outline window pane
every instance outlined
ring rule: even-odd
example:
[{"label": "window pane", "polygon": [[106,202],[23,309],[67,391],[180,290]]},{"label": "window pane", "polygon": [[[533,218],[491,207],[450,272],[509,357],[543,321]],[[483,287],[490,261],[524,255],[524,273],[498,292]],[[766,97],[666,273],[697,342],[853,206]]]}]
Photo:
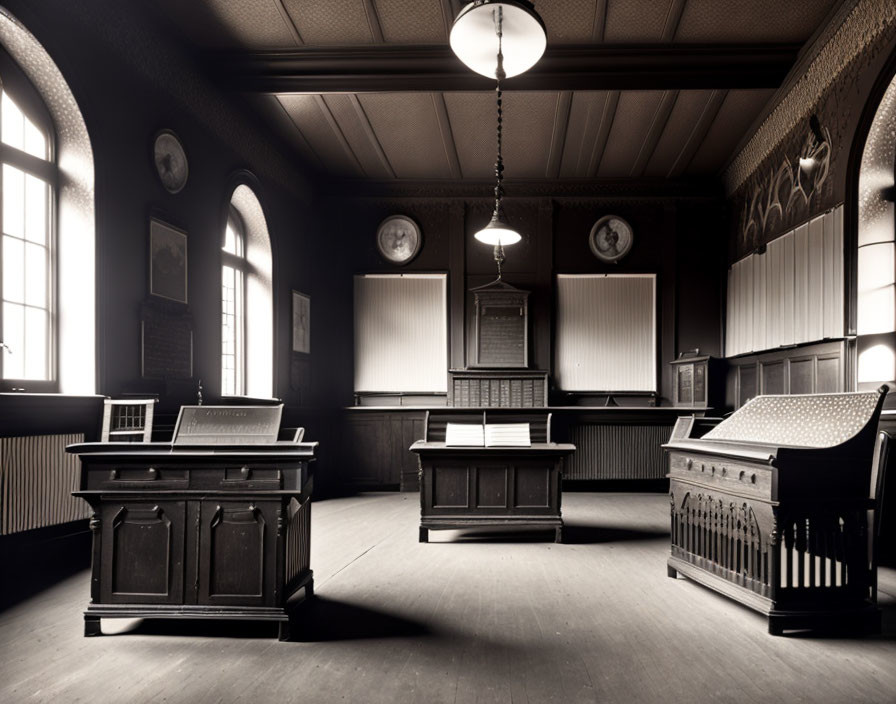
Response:
[{"label": "window pane", "polygon": [[24,242],[19,239],[4,235],[2,255],[3,259],[3,300],[24,303],[25,283],[24,279],[25,273],[25,265]]},{"label": "window pane", "polygon": [[221,352],[222,378],[222,394],[235,395],[243,393],[242,368],[242,359],[243,353],[241,332],[243,323],[241,307],[242,285],[242,271],[229,266],[222,266],[222,348]]},{"label": "window pane", "polygon": [[25,302],[30,305],[45,308],[47,304],[47,250],[43,246],[30,243],[25,243]]},{"label": "window pane", "polygon": [[25,236],[28,240],[41,244],[47,244],[47,219],[49,188],[46,182],[29,174],[25,178]]},{"label": "window pane", "polygon": [[2,92],[2,103],[0,103],[0,111],[2,111],[2,141],[6,144],[24,151],[25,146],[24,125],[24,116],[15,102],[11,99],[6,91]]},{"label": "window pane", "polygon": [[24,306],[4,302],[3,309],[3,341],[8,346],[3,355],[3,378],[20,379],[25,377],[25,335]]},{"label": "window pane", "polygon": [[225,232],[225,237],[223,249],[224,251],[232,254],[236,254],[236,239],[235,234],[231,226],[231,222],[229,219],[227,225]]},{"label": "window pane", "polygon": [[47,139],[45,134],[32,122],[26,118],[24,128],[24,151],[43,160],[48,158],[47,149]]},{"label": "window pane", "polygon": [[42,380],[47,378],[47,314],[45,310],[30,307],[25,309],[25,351],[26,355],[24,379]]},{"label": "window pane", "polygon": [[3,233],[20,237],[24,237],[24,193],[25,173],[7,164],[3,164]]}]

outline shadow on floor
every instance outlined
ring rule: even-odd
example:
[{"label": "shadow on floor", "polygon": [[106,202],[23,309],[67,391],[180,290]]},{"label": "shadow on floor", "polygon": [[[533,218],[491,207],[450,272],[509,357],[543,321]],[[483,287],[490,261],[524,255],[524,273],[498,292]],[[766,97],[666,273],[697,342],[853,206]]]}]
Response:
[{"label": "shadow on floor", "polygon": [[316,596],[303,604],[295,611],[292,629],[292,640],[302,642],[317,642],[395,637],[417,637],[431,634],[431,629],[425,625],[397,615],[344,602]]},{"label": "shadow on floor", "polygon": [[[430,634],[430,628],[406,618],[356,605],[315,596],[294,609],[291,640],[297,642],[319,642],[397,637],[416,637]],[[132,635],[191,636],[213,638],[268,639],[278,637],[278,625],[270,622],[227,619],[118,619],[103,619],[103,636]]]},{"label": "shadow on floor", "polygon": [[[50,588],[62,581],[90,567],[90,544],[91,535],[87,529],[86,521],[72,523],[0,537],[0,613],[5,610]],[[85,603],[88,595],[84,593]]]},{"label": "shadow on floor", "polygon": [[633,529],[622,529],[613,527],[583,524],[565,523],[563,531],[564,543],[573,544],[594,544],[664,539],[668,540],[670,532],[664,531]]}]

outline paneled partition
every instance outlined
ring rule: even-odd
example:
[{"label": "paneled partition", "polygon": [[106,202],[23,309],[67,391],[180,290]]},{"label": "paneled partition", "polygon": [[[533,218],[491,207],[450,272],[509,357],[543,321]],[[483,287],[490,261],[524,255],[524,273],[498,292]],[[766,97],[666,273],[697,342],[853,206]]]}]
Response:
[{"label": "paneled partition", "polygon": [[764,253],[754,253],[732,265],[728,278],[726,353],[729,357],[745,353],[844,336],[843,211],[843,206],[838,206],[772,241]]}]

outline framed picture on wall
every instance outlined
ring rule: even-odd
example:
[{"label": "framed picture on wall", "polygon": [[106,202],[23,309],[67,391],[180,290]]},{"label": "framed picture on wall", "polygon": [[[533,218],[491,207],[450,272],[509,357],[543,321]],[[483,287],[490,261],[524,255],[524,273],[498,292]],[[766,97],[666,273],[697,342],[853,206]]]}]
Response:
[{"label": "framed picture on wall", "polygon": [[310,296],[294,291],[292,293],[292,352],[310,354]]},{"label": "framed picture on wall", "polygon": [[187,295],[187,233],[156,218],[151,218],[149,236],[150,290],[151,295],[186,304],[188,300]]}]

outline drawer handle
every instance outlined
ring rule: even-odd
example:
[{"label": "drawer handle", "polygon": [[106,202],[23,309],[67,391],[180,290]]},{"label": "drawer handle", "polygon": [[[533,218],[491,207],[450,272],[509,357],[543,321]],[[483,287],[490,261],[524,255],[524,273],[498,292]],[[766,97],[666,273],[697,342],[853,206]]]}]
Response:
[{"label": "drawer handle", "polygon": [[750,480],[752,484],[756,484],[757,479],[757,475],[754,473],[753,475],[752,473]]},{"label": "drawer handle", "polygon": [[109,479],[110,481],[114,481],[118,479],[118,470],[116,469],[112,469],[109,474]]},{"label": "drawer handle", "polygon": [[243,466],[240,470],[240,474],[243,479],[248,479],[251,473],[251,469],[247,466]]},{"label": "drawer handle", "polygon": [[686,462],[686,468],[689,472],[692,468],[693,464],[693,460],[689,458],[688,458]]}]

